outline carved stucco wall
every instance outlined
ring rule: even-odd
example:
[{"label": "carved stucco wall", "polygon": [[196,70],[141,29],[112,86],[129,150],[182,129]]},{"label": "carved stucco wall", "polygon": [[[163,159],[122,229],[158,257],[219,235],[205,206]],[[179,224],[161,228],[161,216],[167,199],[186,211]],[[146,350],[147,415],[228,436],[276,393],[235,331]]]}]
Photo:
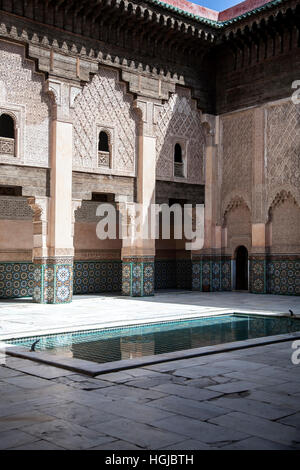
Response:
[{"label": "carved stucco wall", "polygon": [[50,97],[44,91],[44,79],[42,75],[34,72],[34,66],[33,62],[26,60],[24,54],[24,47],[10,43],[0,41],[0,107],[2,111],[8,110],[12,114],[17,117],[17,126],[19,129],[19,150],[18,157],[0,157],[0,161],[8,163],[27,164],[35,166],[48,166],[49,162],[49,134],[50,112]]},{"label": "carved stucco wall", "polygon": [[251,216],[249,208],[245,204],[241,204],[240,206],[234,207],[226,214],[227,238],[227,248],[228,254],[233,255],[236,248],[240,245],[245,246],[250,253],[252,241],[251,232]]},{"label": "carved stucco wall", "polygon": [[252,182],[252,161],[254,150],[254,118],[252,109],[247,111],[239,112],[221,117],[221,150],[220,148],[222,181],[221,194],[222,215],[223,215],[230,201],[237,197],[242,197],[250,209],[251,208]]},{"label": "carved stucco wall", "polygon": [[[73,159],[74,169],[87,171],[110,172],[116,174],[134,175],[135,171],[136,148],[137,144],[137,124],[138,118],[132,108],[133,98],[126,93],[125,85],[119,81],[117,72],[107,68],[101,68],[98,74],[94,76],[91,82],[84,87],[82,92],[76,97],[72,114],[74,125],[74,136]],[[112,146],[112,162],[110,170],[97,167],[98,136],[99,130],[105,128],[110,134]]]},{"label": "carved stucco wall", "polygon": [[159,110],[155,119],[156,151],[157,164],[156,169],[156,177],[167,180],[173,180],[174,151],[174,147],[177,142],[181,144],[187,160],[186,174],[187,178],[180,180],[190,183],[204,183],[203,163],[204,159],[204,145],[205,141],[204,132],[201,122],[201,113],[196,107],[196,103],[191,99],[189,90],[177,86],[176,92],[170,98]]},{"label": "carved stucco wall", "polygon": [[272,233],[272,252],[277,253],[299,253],[300,249],[300,209],[293,197],[289,196],[284,200],[279,202],[271,211]]},{"label": "carved stucco wall", "polygon": [[267,205],[266,210],[268,210],[274,198],[281,190],[290,191],[300,204],[300,109],[300,105],[294,105],[290,99],[284,102],[276,103],[266,108],[266,150],[265,154],[266,162],[266,175]]},{"label": "carved stucco wall", "polygon": [[33,239],[33,222],[32,224],[33,212],[25,198],[5,196],[0,196],[0,261],[31,261],[32,257]]},{"label": "carved stucco wall", "polygon": [[118,217],[119,213],[117,211],[117,218],[116,239],[110,239],[100,240],[97,236],[96,228],[98,223],[101,219],[101,217],[96,215],[97,208],[99,207],[100,203],[95,201],[83,201],[81,207],[75,211],[75,227],[74,236],[75,258],[80,260],[113,259],[120,259],[121,255],[122,241],[119,237],[119,230]]}]

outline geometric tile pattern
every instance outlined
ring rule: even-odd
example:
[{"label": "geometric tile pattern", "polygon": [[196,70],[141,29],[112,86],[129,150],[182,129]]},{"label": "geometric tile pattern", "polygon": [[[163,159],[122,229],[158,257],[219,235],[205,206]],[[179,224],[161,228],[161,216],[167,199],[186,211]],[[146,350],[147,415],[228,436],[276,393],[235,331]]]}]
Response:
[{"label": "geometric tile pattern", "polygon": [[[73,266],[69,264],[34,264],[30,262],[0,262],[0,298],[33,297],[35,302],[44,303],[66,303],[72,301],[72,289],[74,294],[82,294],[106,292],[118,292],[122,291],[124,295],[137,296],[154,295],[154,284],[156,289],[190,289],[198,291],[231,291],[231,259],[211,260],[206,259],[198,260],[173,260],[155,260],[155,269],[152,261],[99,261],[75,261],[74,266],[74,287],[73,283]],[[249,259],[249,291],[253,293],[263,293],[293,295],[300,295],[300,259],[289,256],[285,259],[267,259],[262,255]]]},{"label": "geometric tile pattern", "polygon": [[192,276],[192,286],[193,290],[208,292],[219,291],[231,291],[231,264],[230,259],[222,259],[213,257],[211,260],[205,258],[201,260],[193,261]]},{"label": "geometric tile pattern", "polygon": [[266,293],[266,261],[264,256],[257,257],[250,257],[250,281],[249,290],[253,293],[262,294]]},{"label": "geometric tile pattern", "polygon": [[34,270],[33,275],[34,279],[33,300],[38,303],[68,303],[72,301],[73,281],[73,264],[61,263],[63,264],[50,263],[45,264],[34,264]]},{"label": "geometric tile pattern", "polygon": [[155,259],[155,290],[162,289],[176,289],[177,286],[176,281],[176,260],[172,259],[165,259],[163,260]]},{"label": "geometric tile pattern", "polygon": [[198,291],[202,291],[202,261],[193,261],[192,264],[192,290]]},{"label": "geometric tile pattern", "polygon": [[166,259],[162,260],[156,259],[155,262],[155,289],[185,289],[192,290],[192,264],[191,260],[170,259]]},{"label": "geometric tile pattern", "polygon": [[154,295],[154,274],[155,270],[154,265],[154,261],[147,260],[143,261],[139,260],[129,260],[123,261],[122,266],[122,294],[128,296],[150,296]]},{"label": "geometric tile pattern", "polygon": [[274,259],[272,260],[268,260],[266,266],[267,288],[267,292],[271,294],[300,295],[300,259],[293,260],[291,259]]},{"label": "geometric tile pattern", "polygon": [[221,260],[219,259],[213,259],[211,263],[211,286],[212,291],[220,291],[221,289],[221,269],[222,271],[221,264]]},{"label": "geometric tile pattern", "polygon": [[221,264],[221,291],[230,291],[232,290],[231,281],[231,260],[229,259],[222,259]]},{"label": "geometric tile pattern", "polygon": [[212,291],[212,276],[211,261],[209,260],[204,260],[206,259],[202,260],[202,289],[205,293],[206,292]]},{"label": "geometric tile pattern", "polygon": [[9,298],[28,297],[32,297],[33,293],[34,283],[34,267],[33,263],[29,262],[0,262],[0,298]]},{"label": "geometric tile pattern", "polygon": [[191,290],[192,288],[192,261],[190,260],[178,260],[177,258],[176,263],[176,288],[179,289],[184,289]]},{"label": "geometric tile pattern", "polygon": [[122,287],[122,262],[119,260],[103,260],[99,261],[74,261],[74,281],[73,294],[82,294],[108,292],[120,292]]}]

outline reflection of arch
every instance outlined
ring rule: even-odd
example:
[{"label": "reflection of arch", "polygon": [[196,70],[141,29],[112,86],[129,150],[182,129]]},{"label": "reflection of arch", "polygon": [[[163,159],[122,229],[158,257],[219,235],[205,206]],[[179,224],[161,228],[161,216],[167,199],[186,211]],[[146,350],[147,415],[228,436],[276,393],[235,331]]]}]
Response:
[{"label": "reflection of arch", "polygon": [[236,248],[235,253],[236,271],[235,286],[236,290],[248,290],[248,251],[246,247],[242,245],[240,245]]}]

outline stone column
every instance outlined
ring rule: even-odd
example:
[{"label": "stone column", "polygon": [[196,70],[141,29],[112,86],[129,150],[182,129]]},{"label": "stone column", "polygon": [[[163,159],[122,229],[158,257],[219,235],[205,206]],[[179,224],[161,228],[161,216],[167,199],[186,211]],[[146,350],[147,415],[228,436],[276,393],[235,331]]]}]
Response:
[{"label": "stone column", "polygon": [[203,125],[206,131],[205,160],[205,196],[204,219],[204,245],[202,250],[192,252],[192,286],[193,290],[208,291],[221,290],[221,260],[220,256],[221,252],[222,236],[221,226],[218,223],[218,207],[219,193],[218,170],[218,150],[219,128],[219,118],[211,115],[203,115],[202,118]]},{"label": "stone column", "polygon": [[[137,215],[134,203],[127,203],[126,207],[128,228],[131,233],[130,239],[123,240],[122,255],[123,266],[122,271],[122,289],[123,295],[138,296],[148,296],[154,294],[154,268],[155,246],[155,238],[151,238],[151,234],[148,231],[148,238],[145,237],[144,232],[151,217],[151,205],[155,203],[156,154],[156,139],[154,135],[154,102],[138,99],[135,103],[135,109],[139,116],[140,120],[138,139],[137,175],[136,184],[136,202],[140,205],[139,222],[139,226],[137,226]],[[124,213],[124,208],[120,210]]]},{"label": "stone column", "polygon": [[[50,140],[51,138],[50,179],[50,196],[47,203],[47,209],[42,210],[41,220],[36,221],[37,239],[40,244],[34,249],[33,260],[37,266],[35,272],[36,282],[34,300],[43,303],[67,303],[72,301],[73,281],[73,259],[74,255],[73,238],[73,212],[76,207],[72,203],[72,166],[73,128],[71,118],[71,108],[74,98],[81,89],[61,81],[48,79],[48,89],[53,98],[52,118]],[[40,201],[36,200],[34,205],[41,206]]]},{"label": "stone column", "polygon": [[33,211],[33,261],[34,265],[33,278],[34,285],[33,286],[33,301],[40,303],[45,303],[45,299],[53,295],[53,282],[54,280],[53,271],[47,269],[47,266],[44,261],[48,258],[48,231],[49,209],[49,197],[28,197],[28,203]]},{"label": "stone column", "polygon": [[265,189],[264,166],[264,108],[261,107],[254,110],[254,153],[252,163],[252,178],[253,182],[252,195],[252,250],[250,258],[250,288],[251,292],[260,293],[266,293],[267,288],[266,281],[266,231],[265,208]]}]

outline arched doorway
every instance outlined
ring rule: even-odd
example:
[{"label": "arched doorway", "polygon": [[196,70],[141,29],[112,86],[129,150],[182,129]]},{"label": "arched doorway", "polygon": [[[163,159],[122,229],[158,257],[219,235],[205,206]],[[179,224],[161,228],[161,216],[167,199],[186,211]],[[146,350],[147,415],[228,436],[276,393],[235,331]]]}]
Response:
[{"label": "arched doorway", "polygon": [[239,246],[236,251],[236,290],[248,290],[248,251],[246,247],[244,246]]}]

